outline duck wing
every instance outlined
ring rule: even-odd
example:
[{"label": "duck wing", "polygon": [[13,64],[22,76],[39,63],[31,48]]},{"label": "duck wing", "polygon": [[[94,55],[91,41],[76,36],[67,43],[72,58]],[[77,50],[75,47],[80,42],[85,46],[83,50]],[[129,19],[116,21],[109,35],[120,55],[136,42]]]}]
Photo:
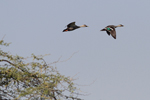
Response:
[{"label": "duck wing", "polygon": [[110,34],[110,32],[108,31],[106,31],[109,36]]},{"label": "duck wing", "polygon": [[114,25],[110,25],[106,27],[106,30],[108,31],[106,31],[109,36],[111,33],[111,35],[115,40],[116,38],[116,33],[115,26]]},{"label": "duck wing", "polygon": [[116,32],[115,27],[110,33],[115,40],[116,38]]},{"label": "duck wing", "polygon": [[75,22],[73,22],[69,24],[66,26],[69,27],[75,26]]}]

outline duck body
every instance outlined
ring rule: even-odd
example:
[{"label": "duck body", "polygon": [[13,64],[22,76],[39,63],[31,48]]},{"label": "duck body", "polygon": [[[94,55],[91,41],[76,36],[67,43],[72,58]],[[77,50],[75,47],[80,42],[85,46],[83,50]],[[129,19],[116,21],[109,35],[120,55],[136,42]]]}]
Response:
[{"label": "duck body", "polygon": [[119,27],[123,27],[123,25],[121,24],[116,26],[114,25],[109,25],[107,26],[103,29],[100,31],[106,31],[109,36],[111,33],[111,35],[115,40],[116,38],[116,32],[115,28]]},{"label": "duck body", "polygon": [[63,30],[63,32],[72,31],[79,28],[84,27],[89,27],[86,25],[77,26],[75,23],[76,22],[71,22],[73,23],[68,24],[66,29]]}]

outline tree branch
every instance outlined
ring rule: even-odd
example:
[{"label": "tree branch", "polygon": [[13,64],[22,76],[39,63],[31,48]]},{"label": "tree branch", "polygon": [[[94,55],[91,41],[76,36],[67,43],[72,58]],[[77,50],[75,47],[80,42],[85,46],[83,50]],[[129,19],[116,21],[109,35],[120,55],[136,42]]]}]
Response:
[{"label": "tree branch", "polygon": [[16,66],[16,65],[7,60],[3,59],[1,59],[0,62],[6,62],[14,66]]}]

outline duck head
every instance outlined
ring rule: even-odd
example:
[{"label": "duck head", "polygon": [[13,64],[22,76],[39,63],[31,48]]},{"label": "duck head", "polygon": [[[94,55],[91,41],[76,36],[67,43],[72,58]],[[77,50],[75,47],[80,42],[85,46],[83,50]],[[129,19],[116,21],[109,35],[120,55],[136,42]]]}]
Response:
[{"label": "duck head", "polygon": [[118,25],[116,26],[118,27],[124,27],[124,25],[120,24]]},{"label": "duck head", "polygon": [[81,27],[88,27],[88,26],[84,24],[84,25],[79,26]]}]

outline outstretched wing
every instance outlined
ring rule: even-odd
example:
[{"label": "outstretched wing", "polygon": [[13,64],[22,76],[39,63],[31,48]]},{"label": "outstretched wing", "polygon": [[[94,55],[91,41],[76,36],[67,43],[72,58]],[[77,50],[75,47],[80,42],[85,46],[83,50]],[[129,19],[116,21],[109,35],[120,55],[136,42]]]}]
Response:
[{"label": "outstretched wing", "polygon": [[110,35],[110,33],[115,40],[116,38],[116,33],[115,26],[114,25],[110,25],[106,27],[107,31],[107,34]]},{"label": "outstretched wing", "polygon": [[75,26],[75,22],[73,22],[69,24],[66,26],[69,27]]},{"label": "outstretched wing", "polygon": [[110,33],[115,40],[116,38],[116,31],[114,27],[113,31],[110,32]]}]

